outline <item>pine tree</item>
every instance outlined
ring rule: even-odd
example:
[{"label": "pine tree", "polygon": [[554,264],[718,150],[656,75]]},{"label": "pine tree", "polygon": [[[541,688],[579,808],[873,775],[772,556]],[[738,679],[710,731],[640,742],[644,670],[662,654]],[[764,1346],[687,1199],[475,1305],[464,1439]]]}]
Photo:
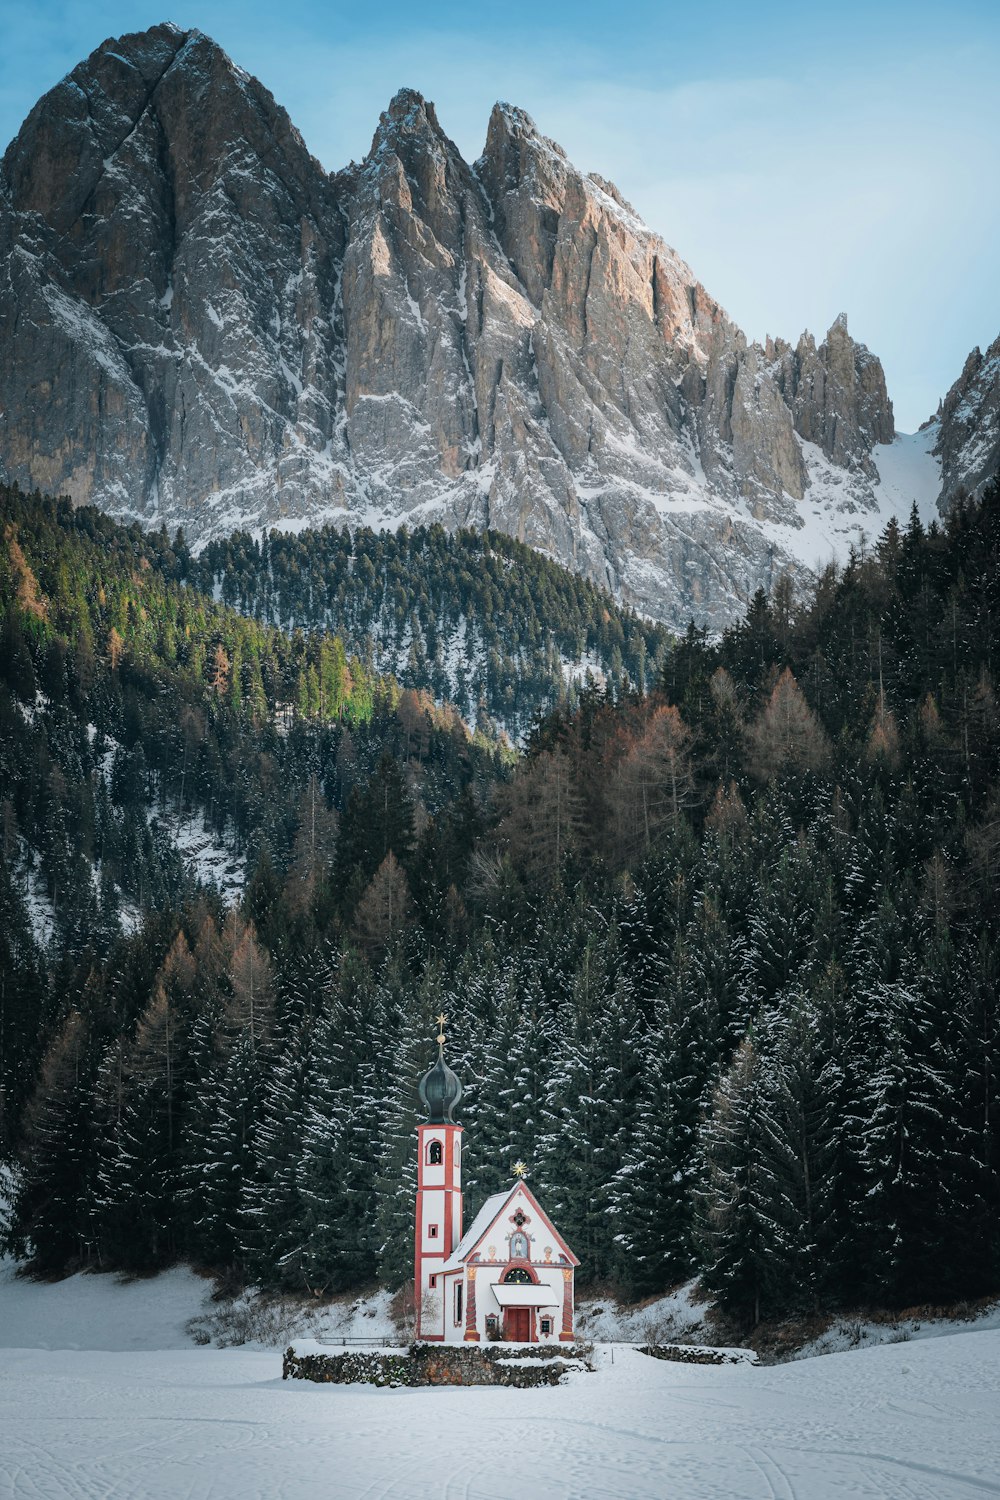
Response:
[{"label": "pine tree", "polygon": [[842,1077],[836,1060],[824,1058],[819,1019],[811,1003],[788,998],[760,1025],[763,1053],[759,1076],[759,1159],[753,1180],[756,1199],[762,1306],[770,1313],[784,1313],[797,1307],[816,1312],[828,1302],[832,1278],[832,1251],[838,1229],[834,1215],[838,1199],[839,1109],[842,1099]]},{"label": "pine tree", "polygon": [[865,1269],[865,1286],[872,1299],[891,1303],[935,1298],[950,1282],[950,1227],[965,1218],[960,1187],[966,1172],[968,1142],[954,1106],[957,1070],[948,1044],[919,984],[902,979],[890,984],[878,984],[859,996],[848,1058],[846,1126],[849,1156],[849,1214],[855,1229],[855,1255]]},{"label": "pine tree", "polygon": [[762,1134],[760,1102],[760,1065],[754,1040],[747,1036],[718,1086],[700,1139],[704,1162],[703,1184],[698,1194],[698,1228],[703,1260],[702,1280],[726,1310],[755,1325],[760,1321],[764,1271],[762,1256],[764,1241],[759,1211],[759,1176]]},{"label": "pine tree", "polygon": [[274,1069],[266,1087],[259,1126],[253,1137],[253,1172],[243,1183],[239,1218],[241,1238],[240,1256],[250,1276],[260,1284],[302,1288],[294,1260],[303,1240],[304,1209],[298,1182],[306,1118],[314,1077],[314,1060],[308,1023],[290,1041],[286,1053]]},{"label": "pine tree", "polygon": [[374,1215],[376,1264],[379,1279],[392,1289],[400,1288],[412,1276],[416,1185],[416,1126],[420,1118],[417,1083],[431,1061],[425,1039],[426,1029],[404,1016],[382,1013],[382,1036],[391,1044],[386,1053],[386,1066],[378,1070],[376,1106],[378,1130]]},{"label": "pine tree", "polygon": [[92,1117],[90,1091],[93,1079],[93,1062],[88,1053],[88,1029],[80,1011],[71,1011],[47,1052],[42,1065],[38,1087],[28,1109],[25,1122],[21,1172],[13,1211],[11,1240],[16,1254],[27,1255],[40,1270],[60,1271],[69,1263],[78,1264],[85,1255],[88,1241],[88,1189],[91,1165]]},{"label": "pine tree", "polygon": [[657,1005],[643,1060],[635,1130],[611,1191],[617,1238],[623,1252],[623,1274],[636,1291],[643,1293],[667,1287],[689,1273],[695,1263],[694,1224],[694,1191],[699,1179],[698,1132],[708,1084],[715,1070],[719,1051],[718,1013],[708,995],[700,993],[691,955],[680,943]]},{"label": "pine tree", "polygon": [[376,1265],[373,1221],[375,1206],[375,1165],[370,1147],[378,1132],[374,1066],[366,1058],[368,1038],[364,1035],[356,1012],[338,1010],[321,1027],[317,1038],[311,1087],[305,1114],[301,1151],[296,1172],[296,1185],[302,1206],[301,1237],[292,1257],[303,1283],[312,1292],[344,1289],[371,1278]]},{"label": "pine tree", "polygon": [[183,1176],[192,1255],[202,1264],[228,1269],[238,1266],[248,1238],[244,1184],[252,1179],[254,1167],[254,1141],[261,1108],[264,1063],[251,1031],[241,1033],[226,1058],[207,1081],[208,1093],[204,1113],[204,1135]]},{"label": "pine tree", "polygon": [[568,1022],[552,1058],[537,1145],[537,1175],[556,1222],[585,1265],[584,1276],[597,1280],[614,1272],[617,1257],[611,1186],[623,1163],[633,1122],[638,1081],[637,1012],[628,982],[610,983],[606,973],[604,956],[596,944],[585,952],[583,963],[592,963],[598,973],[577,976],[591,993],[586,1000],[576,995],[576,1019]]},{"label": "pine tree", "polygon": [[113,1263],[141,1270],[169,1262],[176,1250],[175,1196],[180,1165],[178,1111],[181,1079],[180,1066],[179,1020],[171,989],[193,973],[193,959],[181,933],[158,976],[151,1000],[139,1021],[136,1036],[125,1062],[120,1103],[103,1145],[98,1181],[96,1205],[102,1254]]},{"label": "pine tree", "polygon": [[801,773],[809,770],[822,771],[829,761],[830,751],[828,740],[818,719],[810,708],[791,670],[786,668],[776,683],[760,716],[751,727],[749,734],[752,763],[756,776],[763,781],[770,781],[783,772]]},{"label": "pine tree", "polygon": [[354,932],[360,946],[371,955],[377,955],[410,926],[414,919],[413,904],[406,876],[391,849],[376,872],[358,904],[354,920]]}]

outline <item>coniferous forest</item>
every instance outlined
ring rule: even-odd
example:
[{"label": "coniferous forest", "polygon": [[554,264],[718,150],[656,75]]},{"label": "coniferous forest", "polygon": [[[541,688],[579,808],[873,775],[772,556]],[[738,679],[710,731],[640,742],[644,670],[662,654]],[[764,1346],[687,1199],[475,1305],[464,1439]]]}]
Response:
[{"label": "coniferous forest", "polygon": [[[430,1017],[448,1012],[449,1059],[464,1081],[466,1208],[505,1184],[518,1157],[583,1264],[580,1278],[645,1295],[697,1273],[723,1309],[740,1321],[847,1306],[952,1301],[995,1291],[1000,1280],[1000,719],[995,638],[1000,618],[1000,487],[930,528],[890,524],[876,548],[824,573],[804,600],[784,580],[717,641],[692,629],[672,643],[550,564],[471,535],[307,539],[236,540],[192,559],[184,544],[10,489],[1,493],[0,1155],[16,1165],[8,1247],[47,1274],[87,1266],[145,1271],[181,1259],[265,1286],[321,1293],[410,1274],[417,1076],[432,1058]],[[434,632],[471,614],[484,621],[457,709],[442,700],[456,679]],[[229,898],[182,858],[181,832],[195,826],[237,869]],[[532,594],[530,691],[517,700],[517,588]],[[561,658],[605,660],[604,680],[560,697]],[[364,638],[386,633],[391,613],[404,661],[393,676]],[[543,706],[520,753],[494,731],[501,722],[520,732]]]}]

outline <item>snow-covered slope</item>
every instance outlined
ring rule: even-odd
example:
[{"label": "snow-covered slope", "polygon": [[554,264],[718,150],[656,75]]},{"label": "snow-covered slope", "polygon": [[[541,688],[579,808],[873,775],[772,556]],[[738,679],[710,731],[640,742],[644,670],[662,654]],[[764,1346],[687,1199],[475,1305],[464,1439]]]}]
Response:
[{"label": "snow-covered slope", "polygon": [[15,1262],[0,1258],[0,1350],[14,1349],[114,1351],[164,1349],[192,1349],[192,1339],[186,1329],[187,1321],[201,1312],[211,1293],[212,1284],[182,1266],[153,1277],[128,1281],[114,1276],[77,1274],[56,1282],[38,1282],[18,1276]]},{"label": "snow-covered slope", "polygon": [[597,1496],[610,1500],[842,1500],[846,1495],[922,1500],[959,1500],[996,1492],[1000,1461],[1000,1331],[961,1334],[770,1368],[685,1366],[654,1360],[624,1346],[598,1348],[596,1373],[573,1374],[564,1385],[525,1391],[496,1388],[399,1390],[281,1382],[278,1351],[161,1348],[154,1352],[20,1348],[0,1351],[0,1493],[12,1500],[54,1497],[229,1500],[256,1494],[284,1500],[331,1492],[340,1500],[456,1500],[577,1500]]},{"label": "snow-covered slope", "polygon": [[831,462],[815,444],[798,437],[808,480],[802,501],[788,504],[784,519],[760,519],[755,523],[781,554],[814,573],[830,562],[844,564],[852,549],[859,550],[878,537],[893,516],[904,525],[914,503],[923,522],[941,520],[938,503],[942,484],[938,421],[934,419],[914,434],[896,434],[891,442],[875,444],[870,451],[871,472],[849,469]]}]

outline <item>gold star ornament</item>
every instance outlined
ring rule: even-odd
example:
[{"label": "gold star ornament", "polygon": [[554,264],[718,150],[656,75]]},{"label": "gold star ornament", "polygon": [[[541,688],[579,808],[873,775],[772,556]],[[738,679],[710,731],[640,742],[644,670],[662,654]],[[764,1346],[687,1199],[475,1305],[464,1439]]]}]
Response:
[{"label": "gold star ornament", "polygon": [[443,1045],[445,1040],[444,1030],[444,1026],[447,1020],[447,1016],[443,1011],[435,1019],[439,1029],[439,1034],[437,1038],[438,1043]]},{"label": "gold star ornament", "polygon": [[527,1173],[527,1167],[525,1163],[519,1160],[513,1165],[513,1173],[515,1177],[522,1179],[526,1177]]}]

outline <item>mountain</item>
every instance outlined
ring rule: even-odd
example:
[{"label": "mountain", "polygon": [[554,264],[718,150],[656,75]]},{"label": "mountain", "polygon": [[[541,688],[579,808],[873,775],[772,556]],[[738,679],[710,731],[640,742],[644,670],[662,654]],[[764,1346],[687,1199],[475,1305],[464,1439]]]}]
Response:
[{"label": "mountain", "polygon": [[[876,533],[897,503],[898,445],[881,365],[838,318],[822,341],[750,343],[672,249],[639,220],[610,182],[577,171],[519,108],[495,106],[480,160],[466,164],[421,95],[404,88],[382,116],[365,162],[326,174],[272,96],[201,33],[164,25],[105,43],[35,106],[0,169],[0,338],[15,354],[0,366],[0,476],[206,542],[235,530],[322,523],[390,529],[429,522],[505,532],[613,590],[622,600],[667,623],[725,625],[758,587],[845,550],[860,529]],[[915,451],[924,494],[937,496],[937,460],[921,439],[901,453],[906,474]]]}]

